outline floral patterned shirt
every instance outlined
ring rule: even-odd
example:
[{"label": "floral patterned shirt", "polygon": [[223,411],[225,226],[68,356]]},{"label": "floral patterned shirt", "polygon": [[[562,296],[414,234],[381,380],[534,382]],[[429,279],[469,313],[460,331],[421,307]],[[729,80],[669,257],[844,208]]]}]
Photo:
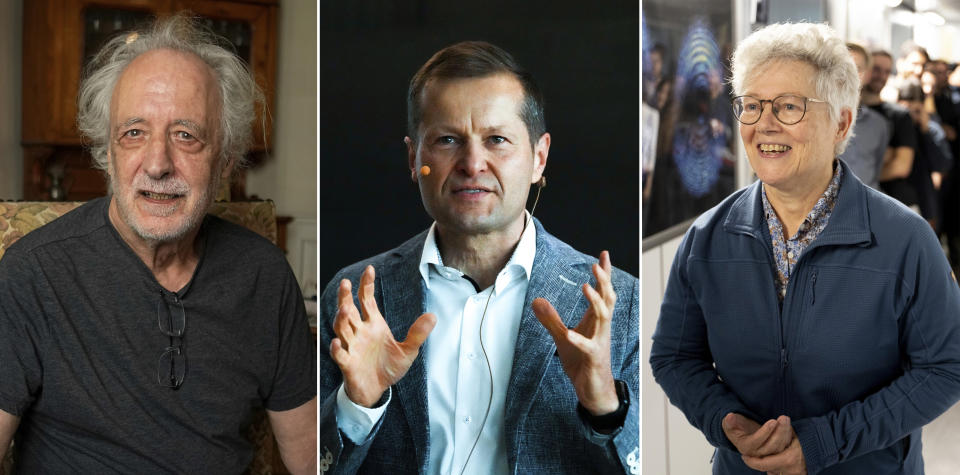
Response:
[{"label": "floral patterned shirt", "polygon": [[778,298],[782,302],[785,296],[789,279],[801,254],[820,234],[826,226],[832,214],[838,193],[843,169],[834,162],[834,174],[828,186],[799,227],[795,235],[789,238],[785,238],[783,226],[773,209],[767,197],[766,190],[762,187],[762,203],[773,248],[773,254],[776,270],[776,286]]}]

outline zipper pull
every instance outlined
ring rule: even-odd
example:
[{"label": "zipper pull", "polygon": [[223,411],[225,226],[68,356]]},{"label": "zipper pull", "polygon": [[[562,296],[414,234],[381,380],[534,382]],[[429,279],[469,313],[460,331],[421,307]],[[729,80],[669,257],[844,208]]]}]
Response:
[{"label": "zipper pull", "polygon": [[785,370],[788,364],[788,359],[787,352],[785,348],[781,348],[781,370]]},{"label": "zipper pull", "polygon": [[811,283],[811,305],[815,304],[815,289],[817,277],[817,276],[816,272],[812,274]]}]

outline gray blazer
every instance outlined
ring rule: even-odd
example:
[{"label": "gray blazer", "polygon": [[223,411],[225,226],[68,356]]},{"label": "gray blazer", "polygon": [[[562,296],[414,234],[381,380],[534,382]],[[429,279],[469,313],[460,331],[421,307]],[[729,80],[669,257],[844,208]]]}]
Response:
[{"label": "gray blazer", "polygon": [[[544,297],[553,304],[569,328],[576,325],[589,305],[580,288],[583,283],[595,284],[590,267],[597,259],[580,253],[546,232],[537,220],[536,254],[523,310],[505,406],[505,429],[509,465],[513,473],[639,473],[639,408],[638,404],[639,290],[637,278],[616,268],[612,274],[617,299],[612,324],[611,362],[614,378],[626,381],[630,394],[629,410],[622,428],[607,436],[595,432],[577,415],[577,396],[560,363],[553,340],[533,314],[531,304],[536,297]],[[362,445],[355,445],[338,430],[335,411],[336,391],[343,379],[338,367],[329,355],[329,344],[335,336],[332,327],[337,308],[337,289],[341,278],[351,278],[355,294],[362,271],[369,263],[376,268],[376,300],[395,337],[404,338],[412,322],[425,311],[424,286],[418,267],[426,235],[425,231],[392,250],[344,268],[330,281],[321,297],[318,330],[319,346],[319,395],[322,399],[319,416],[319,473],[426,474],[429,448],[426,368],[422,351],[406,374],[392,389],[392,400],[369,440]]]}]

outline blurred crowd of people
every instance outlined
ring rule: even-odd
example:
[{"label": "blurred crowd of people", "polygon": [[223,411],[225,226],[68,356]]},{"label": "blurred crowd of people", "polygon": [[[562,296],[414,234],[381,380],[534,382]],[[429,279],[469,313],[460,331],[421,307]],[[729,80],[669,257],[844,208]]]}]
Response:
[{"label": "blurred crowd of people", "polygon": [[956,271],[960,265],[960,167],[954,167],[954,159],[960,156],[960,68],[954,63],[932,58],[923,46],[908,41],[902,46],[897,59],[886,50],[868,50],[855,42],[847,45],[860,74],[861,95],[853,139],[845,152],[840,156],[863,182],[897,199],[923,216],[946,244],[951,265]]}]

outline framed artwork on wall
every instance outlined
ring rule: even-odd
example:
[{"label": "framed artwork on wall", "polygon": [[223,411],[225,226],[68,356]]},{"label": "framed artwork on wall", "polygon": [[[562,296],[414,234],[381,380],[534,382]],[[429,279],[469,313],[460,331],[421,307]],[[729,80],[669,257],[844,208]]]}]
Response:
[{"label": "framed artwork on wall", "polygon": [[666,0],[644,0],[641,11],[643,151],[642,168],[642,233],[645,240],[666,233],[671,235],[684,232],[672,228],[697,216],[719,202],[737,188],[735,175],[737,130],[730,106],[730,88],[727,83],[734,44],[733,12],[730,3],[701,0],[678,2]]}]

